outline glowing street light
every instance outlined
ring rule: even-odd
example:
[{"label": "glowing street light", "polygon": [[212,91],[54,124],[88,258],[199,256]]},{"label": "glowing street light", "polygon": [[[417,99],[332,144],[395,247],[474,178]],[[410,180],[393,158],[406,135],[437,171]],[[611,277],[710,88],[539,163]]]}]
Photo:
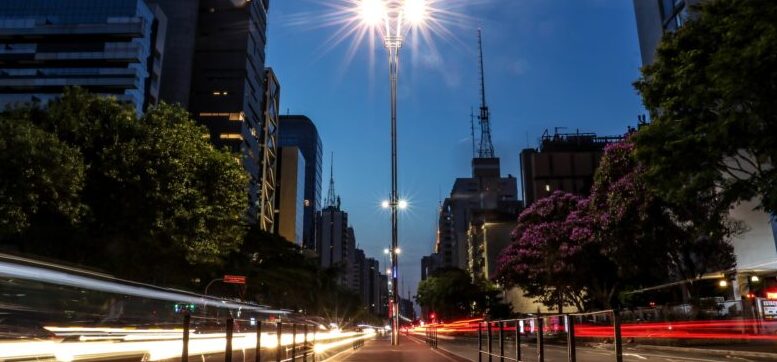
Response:
[{"label": "glowing street light", "polygon": [[403,11],[405,18],[410,24],[415,25],[421,25],[425,21],[427,17],[427,13],[428,9],[426,0],[405,0],[403,7]]},{"label": "glowing street light", "polygon": [[384,200],[383,202],[382,200],[381,206],[382,208],[387,209],[390,207],[390,204],[388,200]]},{"label": "glowing street light", "polygon": [[365,25],[370,26],[376,26],[380,24],[384,19],[387,14],[385,4],[383,0],[362,0],[359,6],[359,14],[362,21]]},{"label": "glowing street light", "polygon": [[399,50],[402,46],[406,32],[412,27],[422,27],[429,16],[430,10],[427,0],[360,0],[358,4],[358,11],[362,24],[372,28],[381,34],[384,45],[388,52],[390,81],[391,127],[391,190],[390,199],[382,203],[383,208],[391,208],[391,250],[397,251],[391,253],[392,289],[390,304],[392,319],[392,345],[398,345],[399,320],[398,266],[398,209],[405,209],[408,205],[407,201],[399,199],[397,191],[397,88],[399,65]]},{"label": "glowing street light", "polygon": [[404,200],[400,200],[398,204],[399,209],[407,209],[407,208],[409,205],[408,201]]}]

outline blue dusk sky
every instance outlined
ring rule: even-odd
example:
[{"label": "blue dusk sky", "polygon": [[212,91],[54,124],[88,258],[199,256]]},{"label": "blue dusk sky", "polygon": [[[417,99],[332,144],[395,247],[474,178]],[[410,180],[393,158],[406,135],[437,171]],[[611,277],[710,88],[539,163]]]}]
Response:
[{"label": "blue dusk sky", "polygon": [[[420,258],[433,252],[439,201],[449,194],[456,177],[469,177],[472,154],[470,131],[470,108],[479,108],[480,96],[476,30],[482,27],[485,62],[486,96],[491,112],[493,139],[497,156],[501,158],[502,175],[520,175],[518,155],[522,148],[535,147],[543,131],[566,126],[565,132],[595,132],[601,135],[620,135],[645,111],[631,83],[639,77],[640,58],[632,0],[436,0],[447,11],[437,14],[446,30],[431,35],[431,44],[411,35],[401,53],[398,121],[399,144],[399,193],[410,201],[411,207],[400,215],[400,275],[402,295],[413,294],[420,279]],[[329,182],[330,153],[334,153],[334,175],[337,192],[355,230],[358,246],[386,266],[383,251],[390,243],[389,213],[380,208],[380,201],[387,198],[390,188],[389,92],[387,56],[379,41],[371,48],[369,36],[358,43],[354,35],[338,43],[337,34],[344,26],[333,21],[333,10],[356,0],[275,0],[271,2],[268,30],[267,65],[275,70],[281,84],[281,111],[309,116],[317,125],[324,146],[325,158],[322,193],[325,198]]]}]

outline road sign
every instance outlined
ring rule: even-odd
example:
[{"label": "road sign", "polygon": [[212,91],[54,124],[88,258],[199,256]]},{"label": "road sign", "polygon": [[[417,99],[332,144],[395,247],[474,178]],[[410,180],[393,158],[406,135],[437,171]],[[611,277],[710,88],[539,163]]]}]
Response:
[{"label": "road sign", "polygon": [[233,275],[224,275],[223,279],[224,283],[235,284],[246,284],[246,278],[245,276]]}]

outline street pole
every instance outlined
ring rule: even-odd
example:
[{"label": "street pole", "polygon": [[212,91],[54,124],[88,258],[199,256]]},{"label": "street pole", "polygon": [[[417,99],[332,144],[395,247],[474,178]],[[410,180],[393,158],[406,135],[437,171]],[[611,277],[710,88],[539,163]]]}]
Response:
[{"label": "street pole", "polygon": [[398,213],[399,201],[397,189],[398,188],[397,133],[397,91],[399,60],[399,50],[402,44],[402,39],[399,35],[393,36],[389,34],[386,39],[385,44],[388,51],[389,59],[389,64],[391,107],[391,193],[390,197],[391,217],[391,242],[392,300],[392,345],[399,345],[399,300],[398,277]]}]

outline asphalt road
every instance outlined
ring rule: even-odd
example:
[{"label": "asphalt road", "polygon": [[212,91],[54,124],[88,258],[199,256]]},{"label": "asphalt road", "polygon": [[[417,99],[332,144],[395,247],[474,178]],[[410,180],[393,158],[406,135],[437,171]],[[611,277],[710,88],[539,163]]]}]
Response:
[{"label": "asphalt road", "polygon": [[[624,362],[660,361],[665,362],[715,362],[722,361],[729,362],[734,361],[751,362],[774,361],[774,358],[765,358],[740,356],[734,351],[727,355],[717,355],[702,353],[694,351],[662,351],[646,350],[627,346],[624,350]],[[463,340],[447,341],[440,339],[438,344],[441,349],[468,359],[472,361],[478,361],[477,345],[476,341]],[[608,348],[580,347],[576,348],[577,362],[602,362],[615,361],[615,352]],[[566,346],[545,345],[545,362],[564,362],[568,361]],[[522,361],[538,361],[536,345],[522,344]],[[505,345],[505,356],[515,358],[513,341],[507,341]],[[498,354],[500,349],[495,344],[492,351]],[[482,361],[488,361],[488,356],[484,354]],[[494,357],[491,361],[499,361],[499,357]]]}]

